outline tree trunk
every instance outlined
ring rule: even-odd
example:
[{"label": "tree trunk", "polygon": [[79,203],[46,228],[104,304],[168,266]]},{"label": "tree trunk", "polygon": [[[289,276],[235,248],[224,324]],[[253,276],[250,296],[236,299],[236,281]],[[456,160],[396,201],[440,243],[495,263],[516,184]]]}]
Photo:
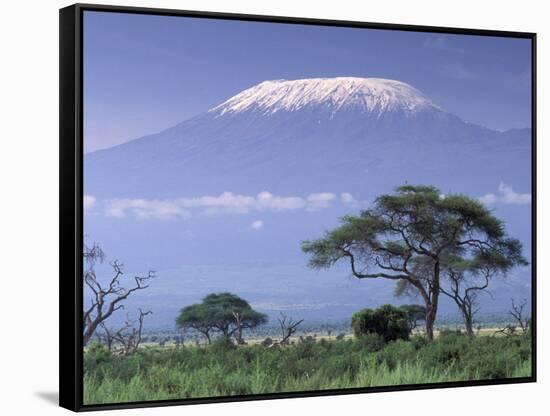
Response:
[{"label": "tree trunk", "polygon": [[434,326],[437,314],[439,293],[440,293],[440,285],[439,281],[440,273],[440,265],[437,260],[434,265],[434,270],[433,281],[430,290],[429,294],[430,302],[426,306],[426,331],[427,337],[430,341],[434,339]]},{"label": "tree trunk", "polygon": [[434,339],[434,334],[433,329],[435,321],[436,313],[435,309],[433,308],[433,304],[428,304],[430,305],[426,305],[426,320],[425,318],[426,332],[427,337],[430,341]]},{"label": "tree trunk", "polygon": [[467,319],[466,321],[465,319],[466,332],[467,336],[472,337],[474,336],[473,325],[471,319]]},{"label": "tree trunk", "polygon": [[[416,287],[420,294],[424,302],[425,310],[425,323],[426,335],[429,340],[433,340],[434,337],[433,328],[435,321],[437,310],[437,304],[434,305],[434,297],[432,291],[428,292],[419,281],[412,281],[411,283]],[[435,296],[435,300],[437,303],[437,296]]]},{"label": "tree trunk", "polygon": [[89,342],[93,336],[98,326],[99,322],[92,322],[86,329],[83,334],[83,345],[86,346]]},{"label": "tree trunk", "polygon": [[238,345],[244,345],[244,341],[242,337],[242,328],[243,327],[239,326],[237,332],[236,340]]},{"label": "tree trunk", "polygon": [[462,310],[464,321],[466,333],[468,337],[472,337],[474,336],[473,325],[473,320],[471,314],[465,309],[463,310]]}]

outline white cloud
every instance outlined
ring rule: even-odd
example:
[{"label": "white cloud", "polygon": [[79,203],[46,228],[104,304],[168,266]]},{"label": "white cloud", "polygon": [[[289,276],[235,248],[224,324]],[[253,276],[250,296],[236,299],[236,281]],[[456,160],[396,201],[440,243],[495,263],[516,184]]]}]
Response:
[{"label": "white cloud", "polygon": [[494,205],[497,201],[497,195],[493,193],[490,193],[478,198],[479,201],[486,205]]},{"label": "white cloud", "polygon": [[263,227],[264,223],[262,220],[257,220],[253,222],[252,222],[250,226],[252,229],[257,230],[261,229]]},{"label": "white cloud", "polygon": [[96,202],[96,198],[94,196],[90,195],[84,195],[83,200],[83,205],[84,211],[90,211],[94,206]]},{"label": "white cloud", "polygon": [[514,191],[512,187],[501,182],[496,193],[489,193],[479,198],[480,201],[486,205],[505,204],[510,204],[521,205],[530,204],[532,198],[530,193],[518,193]]},{"label": "white cloud", "polygon": [[122,218],[131,215],[139,219],[168,219],[179,218],[184,219],[192,216],[189,211],[172,201],[164,200],[127,199],[115,199],[106,201],[105,212],[107,216],[111,217]]},{"label": "white cloud", "polygon": [[313,193],[305,197],[293,196],[278,196],[264,190],[255,196],[235,194],[231,192],[225,192],[217,196],[204,196],[185,198],[179,198],[166,200],[128,199],[113,199],[105,201],[105,214],[111,217],[122,218],[130,215],[142,219],[154,218],[159,219],[188,218],[194,213],[215,214],[244,214],[252,212],[272,211],[276,212],[303,209],[309,211],[330,208],[337,197],[332,193]]},{"label": "white cloud", "polygon": [[332,193],[314,193],[309,195],[306,199],[307,209],[311,211],[330,207],[333,201],[336,199],[336,195]]},{"label": "white cloud", "polygon": [[345,192],[340,194],[340,199],[343,204],[349,205],[352,207],[356,207],[359,205],[359,201],[355,199],[355,198],[351,193]]},{"label": "white cloud", "polygon": [[269,192],[265,191],[258,194],[256,198],[256,202],[260,210],[264,209],[271,210],[279,211],[299,209],[306,207],[307,203],[303,198],[299,197],[287,197],[275,196]]}]

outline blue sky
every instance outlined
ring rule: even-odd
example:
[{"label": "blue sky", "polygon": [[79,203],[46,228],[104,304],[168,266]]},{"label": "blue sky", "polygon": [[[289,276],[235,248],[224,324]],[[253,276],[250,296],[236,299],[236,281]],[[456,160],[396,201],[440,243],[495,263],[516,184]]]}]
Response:
[{"label": "blue sky", "polygon": [[86,151],[107,147],[170,127],[219,103],[242,90],[267,79],[291,79],[315,77],[350,76],[391,78],[409,83],[422,91],[437,104],[466,120],[499,130],[530,126],[531,45],[529,40],[504,38],[326,27],[98,12],[85,12],[84,27],[84,138]]}]

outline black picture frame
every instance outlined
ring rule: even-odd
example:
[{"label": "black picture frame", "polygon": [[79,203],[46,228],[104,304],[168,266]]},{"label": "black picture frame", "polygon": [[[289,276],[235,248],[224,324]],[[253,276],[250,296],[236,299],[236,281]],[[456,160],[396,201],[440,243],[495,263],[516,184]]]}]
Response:
[{"label": "black picture frame", "polygon": [[[241,401],[320,396],[412,390],[536,382],[537,333],[536,316],[536,208],[537,204],[536,167],[536,33],[425,26],[288,17],[189,11],[150,8],[83,4],[76,4],[60,10],[60,70],[59,74],[60,96],[59,124],[60,128],[60,201],[59,292],[60,296],[59,379],[59,402],[62,407],[75,411],[83,411]],[[82,333],[83,301],[83,178],[83,50],[83,11],[191,17],[201,19],[217,19],[262,22],[377,29],[418,32],[426,32],[529,39],[532,43],[532,139],[532,190],[532,259],[532,294],[532,373],[530,377],[422,384],[299,392],[254,395],[137,402],[100,405],[83,405],[83,356]]]}]

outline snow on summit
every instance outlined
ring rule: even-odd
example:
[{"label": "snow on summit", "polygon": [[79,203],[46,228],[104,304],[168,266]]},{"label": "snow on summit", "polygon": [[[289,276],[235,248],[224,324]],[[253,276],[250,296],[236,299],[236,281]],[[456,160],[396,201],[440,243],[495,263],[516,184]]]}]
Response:
[{"label": "snow on summit", "polygon": [[310,107],[321,107],[330,111],[334,114],[341,110],[348,109],[359,110],[378,117],[387,112],[394,112],[398,111],[408,115],[425,110],[442,111],[419,91],[410,85],[399,81],[377,78],[339,77],[335,78],[318,78],[294,80],[275,80],[265,81],[241,92],[208,111],[219,116],[226,114],[234,114],[249,111],[258,112],[265,115],[273,114],[279,111],[294,111]]}]

